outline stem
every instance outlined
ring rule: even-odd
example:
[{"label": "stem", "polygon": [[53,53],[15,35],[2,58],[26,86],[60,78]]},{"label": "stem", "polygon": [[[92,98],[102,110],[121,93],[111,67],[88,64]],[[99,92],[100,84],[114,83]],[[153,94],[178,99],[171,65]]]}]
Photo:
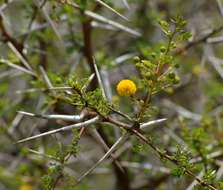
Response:
[{"label": "stem", "polygon": [[[87,60],[92,73],[95,73],[95,75],[97,74],[96,67],[93,65],[95,64],[93,52],[92,42],[92,38],[91,34],[92,30],[91,23],[91,19],[87,17],[86,16],[84,12],[83,11],[81,12],[83,20],[82,23],[82,27],[84,42],[84,54]],[[125,172],[122,171],[114,161],[113,164],[113,169],[114,169],[117,182],[117,188],[121,190],[128,190],[130,189],[130,185],[128,177],[126,174],[127,174],[127,169],[125,169]],[[92,91],[98,87],[98,81],[97,77],[94,77],[90,85]],[[104,133],[102,127],[99,131],[100,134],[106,142],[106,141],[108,138]]]},{"label": "stem", "polygon": [[180,164],[179,161],[174,158],[166,153],[166,152],[161,150],[152,143],[151,139],[148,139],[144,136],[137,130],[133,128],[128,128],[129,126],[127,126],[122,123],[121,122],[119,126],[119,122],[115,121],[109,117],[107,117],[107,120],[112,123],[118,126],[127,129],[127,127],[129,132],[130,132],[135,135],[145,143],[151,147],[161,158],[164,158],[175,164],[175,165],[183,167],[185,169],[185,173],[190,176],[194,178],[199,184],[205,187],[207,187],[212,190],[218,190],[217,188],[196,176],[193,172],[188,169]]},{"label": "stem", "polygon": [[148,92],[143,104],[139,112],[137,117],[137,121],[140,122],[144,113],[145,113],[147,105],[150,103],[151,99],[152,91],[152,87],[150,91],[149,89]]},{"label": "stem", "polygon": [[[82,22],[82,27],[84,42],[84,54],[90,68],[92,73],[96,73],[94,65],[93,53],[92,42],[91,34],[92,30],[91,23],[91,19],[87,18],[86,17],[82,12],[83,21]],[[92,90],[96,89],[97,87],[98,82],[96,77],[94,77],[92,81],[90,87],[91,85]]]}]

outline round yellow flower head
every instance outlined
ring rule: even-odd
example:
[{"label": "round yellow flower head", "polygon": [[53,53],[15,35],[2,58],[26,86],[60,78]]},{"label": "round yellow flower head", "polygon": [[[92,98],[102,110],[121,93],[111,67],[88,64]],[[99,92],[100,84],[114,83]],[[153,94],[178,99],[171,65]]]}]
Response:
[{"label": "round yellow flower head", "polygon": [[24,185],[21,185],[19,190],[33,190],[33,187],[31,185],[27,184],[22,184]]},{"label": "round yellow flower head", "polygon": [[135,83],[133,81],[126,79],[125,80],[121,80],[118,84],[117,87],[117,91],[119,95],[124,96],[129,96],[135,94],[136,90],[137,90],[136,87]]}]

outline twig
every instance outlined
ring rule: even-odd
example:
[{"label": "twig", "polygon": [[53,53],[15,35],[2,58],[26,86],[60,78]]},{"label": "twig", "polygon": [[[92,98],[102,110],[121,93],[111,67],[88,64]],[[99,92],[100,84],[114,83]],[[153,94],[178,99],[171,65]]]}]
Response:
[{"label": "twig", "polygon": [[124,113],[118,110],[117,110],[111,106],[109,106],[109,110],[110,109],[115,113],[123,117],[124,118],[125,118],[130,121],[133,122],[133,119],[131,117]]},{"label": "twig", "polygon": [[[199,183],[195,180],[193,180],[193,182],[188,186],[186,190],[191,190],[195,187],[194,186],[198,184]],[[202,178],[204,174],[204,171],[201,171],[198,176],[200,178]]]}]

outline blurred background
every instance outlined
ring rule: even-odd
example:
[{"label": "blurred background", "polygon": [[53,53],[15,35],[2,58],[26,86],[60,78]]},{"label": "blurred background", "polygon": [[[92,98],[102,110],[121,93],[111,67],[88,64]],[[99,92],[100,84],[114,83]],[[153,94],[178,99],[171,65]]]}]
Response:
[{"label": "blurred background", "polygon": [[[153,151],[132,137],[122,145],[115,154],[119,157],[121,165],[126,169],[126,177],[120,177],[118,169],[114,165],[111,159],[107,159],[98,167],[78,186],[74,186],[77,178],[103,156],[104,151],[97,139],[88,131],[83,132],[76,148],[77,154],[69,159],[65,164],[61,175],[57,159],[71,143],[77,132],[66,132],[41,138],[22,144],[14,144],[17,140],[54,129],[71,123],[59,120],[50,120],[26,116],[17,112],[21,110],[34,113],[61,114],[77,114],[81,111],[70,104],[51,97],[46,90],[34,90],[48,87],[45,82],[44,73],[48,76],[52,86],[66,86],[67,79],[75,74],[79,80],[90,76],[92,70],[90,53],[96,59],[109,100],[119,105],[120,110],[131,115],[134,110],[130,99],[117,96],[116,87],[119,80],[127,78],[137,81],[140,76],[134,65],[133,57],[138,56],[146,58],[152,49],[166,39],[158,23],[159,19],[169,20],[177,15],[181,15],[187,22],[186,30],[191,32],[192,36],[188,41],[180,45],[174,55],[176,61],[179,65],[177,72],[181,79],[180,83],[174,87],[156,95],[152,100],[154,110],[150,118],[167,118],[167,121],[159,125],[152,126],[148,130],[157,145],[171,152],[175,151],[178,143],[191,152],[192,158],[205,157],[211,168],[215,170],[216,178],[222,181],[223,167],[223,153],[222,148],[223,126],[223,32],[223,0],[186,0],[109,0],[103,1],[128,19],[124,19],[97,1],[87,1],[88,16],[84,15],[79,9],[62,3],[66,1],[47,0],[0,0],[0,137],[0,190],[36,190],[47,189],[74,190],[117,190],[122,189],[141,190],[148,189],[171,190],[192,189],[195,184],[192,178],[188,177],[179,178],[172,175],[173,164],[163,163]],[[113,144],[121,134],[121,130],[115,130],[105,124],[96,126],[109,145]],[[197,175],[201,175],[203,165],[198,164]],[[58,179],[55,187],[49,187],[51,180]],[[196,139],[199,143],[198,147],[193,147]],[[199,132],[192,129],[203,128]],[[74,0],[69,2],[78,3],[82,2]],[[87,42],[86,36],[90,37]]]}]

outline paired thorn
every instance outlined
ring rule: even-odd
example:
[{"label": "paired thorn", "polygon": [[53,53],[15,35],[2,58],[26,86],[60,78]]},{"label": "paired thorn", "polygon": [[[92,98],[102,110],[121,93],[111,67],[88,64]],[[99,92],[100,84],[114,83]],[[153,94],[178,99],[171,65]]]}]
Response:
[{"label": "paired thorn", "polygon": [[72,121],[77,122],[83,119],[84,118],[84,114],[82,113],[79,115],[70,115],[54,114],[50,115],[44,114],[36,114],[28,112],[22,111],[18,111],[18,113],[29,116],[34,117],[36,117],[46,119],[59,119],[67,121]]},{"label": "paired thorn", "polygon": [[163,119],[159,119],[155,120],[140,124],[140,129],[144,129],[152,125],[161,123],[167,120],[167,118],[161,118]]},{"label": "paired thorn", "polygon": [[70,125],[57,129],[53,130],[43,133],[33,136],[23,139],[20,140],[16,142],[16,144],[25,142],[36,139],[42,137],[57,133],[64,131],[70,130],[76,128],[87,127],[92,124],[97,122],[99,120],[99,116],[97,116],[93,118],[86,121],[75,124]]}]

